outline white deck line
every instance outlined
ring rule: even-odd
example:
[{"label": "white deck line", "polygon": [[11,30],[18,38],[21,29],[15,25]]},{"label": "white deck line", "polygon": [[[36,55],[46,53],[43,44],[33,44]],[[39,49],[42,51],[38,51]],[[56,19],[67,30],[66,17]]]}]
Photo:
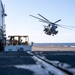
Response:
[{"label": "white deck line", "polygon": [[49,64],[40,59],[35,56],[33,56],[33,59],[36,60],[42,64],[40,65],[44,65],[46,69],[47,70],[55,75],[69,75],[64,72],[60,70]]}]

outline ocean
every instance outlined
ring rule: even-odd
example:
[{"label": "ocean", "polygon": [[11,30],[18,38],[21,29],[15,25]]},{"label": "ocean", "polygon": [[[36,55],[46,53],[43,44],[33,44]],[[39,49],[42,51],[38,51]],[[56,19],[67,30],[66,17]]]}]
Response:
[{"label": "ocean", "polygon": [[75,43],[35,43],[32,45],[37,46],[75,46]]}]

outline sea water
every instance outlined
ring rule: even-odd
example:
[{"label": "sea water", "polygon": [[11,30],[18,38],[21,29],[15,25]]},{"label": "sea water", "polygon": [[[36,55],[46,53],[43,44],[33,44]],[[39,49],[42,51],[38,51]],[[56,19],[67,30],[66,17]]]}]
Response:
[{"label": "sea water", "polygon": [[75,46],[75,43],[34,43],[34,46]]}]

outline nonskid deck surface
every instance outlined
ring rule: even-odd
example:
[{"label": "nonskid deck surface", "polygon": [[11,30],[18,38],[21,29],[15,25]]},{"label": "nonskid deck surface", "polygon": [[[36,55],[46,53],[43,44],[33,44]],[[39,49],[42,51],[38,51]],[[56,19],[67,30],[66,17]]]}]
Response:
[{"label": "nonskid deck surface", "polygon": [[20,52],[1,52],[0,55],[0,66],[3,65],[15,65],[28,64],[35,64],[35,62],[31,57],[31,55],[26,52],[22,51],[18,51]]},{"label": "nonskid deck surface", "polygon": [[[50,75],[54,73],[51,72],[52,70],[51,69],[52,67],[51,66],[47,68],[47,65],[49,65],[49,63],[48,62],[40,61],[40,59],[36,57],[37,55],[41,57],[44,57],[51,62],[51,61],[59,61],[59,65],[58,66],[62,63],[66,63],[64,62],[65,61],[65,59],[67,59],[66,61],[68,61],[68,62],[72,62],[72,63],[75,62],[72,58],[71,60],[73,60],[73,62],[71,61],[70,60],[67,55],[69,55],[69,57],[72,57],[73,56],[75,57],[74,52],[54,52],[53,51],[52,52],[50,51],[50,52],[33,52],[31,54],[23,51],[17,51],[17,52],[2,52],[0,53],[0,74],[5,75],[7,73],[8,75],[11,75],[12,72],[14,75],[18,74],[18,75]],[[68,65],[70,65],[70,68],[71,68],[71,73],[73,71],[73,73],[75,72],[75,69],[72,70],[72,68],[70,63],[69,64],[67,63]],[[57,64],[55,62],[53,62],[56,66]],[[55,74],[55,75],[60,75],[60,74]],[[62,59],[62,61],[58,59]],[[63,58],[63,56],[65,57]],[[74,66],[73,68],[75,68]],[[48,63],[48,64],[45,63]],[[56,71],[53,71],[56,72]],[[58,72],[61,73],[58,71]],[[64,58],[66,58],[64,59]],[[67,68],[69,67],[69,66]],[[54,70],[54,68],[53,69]],[[69,53],[69,54],[68,53]],[[64,55],[65,55],[65,56]],[[35,57],[35,58],[34,58]],[[70,70],[70,69],[69,69]],[[22,74],[21,74],[22,73]]]},{"label": "nonskid deck surface", "polygon": [[31,55],[26,52],[22,51],[24,52],[21,51],[17,51],[19,52],[0,52],[0,74],[3,75],[33,75],[34,73],[34,72],[26,68],[27,69],[18,68],[15,66],[19,65],[17,66],[22,65],[33,65],[34,64],[35,66],[36,62],[37,61],[34,61],[31,57]]},{"label": "nonskid deck surface", "polygon": [[34,51],[32,52],[36,55],[37,54],[41,56],[44,56],[46,59],[54,61],[60,61],[62,63],[66,63],[70,65],[71,65],[72,68],[75,68],[75,51]]},{"label": "nonskid deck surface", "polygon": [[22,56],[32,56],[25,51],[7,51],[5,52],[0,52],[0,58],[3,57],[9,57],[7,56],[11,57]]}]

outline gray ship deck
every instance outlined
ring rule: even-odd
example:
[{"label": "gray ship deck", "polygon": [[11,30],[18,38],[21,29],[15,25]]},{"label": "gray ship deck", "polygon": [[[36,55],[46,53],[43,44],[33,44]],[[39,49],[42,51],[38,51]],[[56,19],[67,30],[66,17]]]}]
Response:
[{"label": "gray ship deck", "polygon": [[[35,73],[31,70],[26,68],[21,68],[16,67],[14,66],[19,66],[20,65],[21,66],[22,65],[22,67],[23,67],[24,64],[25,67],[25,65],[28,66],[29,66],[29,68],[33,67],[34,66],[34,69],[32,69],[36,71],[35,68],[35,66],[38,71],[40,68],[36,66],[35,65],[36,65],[36,61],[32,58],[33,55],[31,55],[26,52],[1,52],[0,55],[0,74],[3,75],[7,75],[5,74],[10,75],[36,75],[38,74],[33,74]],[[74,60],[75,56],[75,52],[73,51],[46,51],[42,52],[44,51],[38,51],[40,52],[33,51],[33,54],[35,55],[44,56],[49,60],[55,61],[56,60],[61,62],[62,63],[66,63],[72,66],[69,67],[74,68],[75,68],[74,62],[75,64],[75,58]],[[43,71],[42,69],[41,71]]]}]

